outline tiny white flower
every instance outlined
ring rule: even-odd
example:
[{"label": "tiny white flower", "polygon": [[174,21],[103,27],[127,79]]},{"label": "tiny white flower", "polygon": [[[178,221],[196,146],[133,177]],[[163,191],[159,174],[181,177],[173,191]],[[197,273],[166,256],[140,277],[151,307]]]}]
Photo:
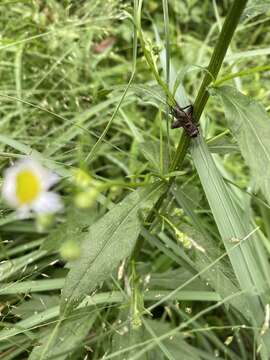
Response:
[{"label": "tiny white flower", "polygon": [[58,176],[42,166],[36,161],[30,158],[28,158],[17,162],[15,165],[7,169],[4,174],[4,178],[2,190],[2,195],[6,202],[13,208],[17,209],[20,217],[25,217],[32,211],[43,214],[47,214],[56,212],[62,209],[62,203],[59,195],[49,190],[58,180]]}]

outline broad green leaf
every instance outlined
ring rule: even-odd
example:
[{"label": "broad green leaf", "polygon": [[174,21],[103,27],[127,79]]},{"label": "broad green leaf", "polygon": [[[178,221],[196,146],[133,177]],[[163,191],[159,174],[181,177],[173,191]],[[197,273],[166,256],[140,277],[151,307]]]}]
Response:
[{"label": "broad green leaf", "polygon": [[260,188],[269,203],[270,203],[270,119],[262,105],[246,96],[242,94],[232,87],[228,86],[222,86],[222,87],[214,89],[214,92],[220,96],[225,106],[225,114],[230,128],[238,142],[242,154],[251,171],[256,189]]},{"label": "broad green leaf", "polygon": [[80,302],[83,298],[97,287],[100,283],[106,279],[123,259],[130,255],[141,229],[141,225],[139,217],[139,211],[153,206],[165,189],[165,184],[157,182],[143,189],[139,189],[130,194],[120,203],[114,207],[98,221],[92,225],[82,241],[81,250],[81,258],[71,264],[71,269],[66,280],[62,295],[62,310],[73,307]]}]

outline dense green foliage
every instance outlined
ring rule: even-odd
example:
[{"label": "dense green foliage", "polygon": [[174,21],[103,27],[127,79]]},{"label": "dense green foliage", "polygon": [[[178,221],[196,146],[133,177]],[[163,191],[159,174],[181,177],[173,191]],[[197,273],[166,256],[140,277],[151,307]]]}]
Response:
[{"label": "dense green foliage", "polygon": [[[269,106],[270,2],[258,0],[159,0],[135,1],[105,0],[29,0],[13,1],[3,0],[0,4],[1,35],[0,40],[0,127],[1,174],[4,181],[6,169],[19,159],[30,156],[59,175],[60,180],[54,189],[63,198],[64,210],[50,217],[32,215],[23,221],[1,198],[0,279],[0,359],[95,359],[182,359],[186,360],[213,359],[270,359],[270,195],[270,127]],[[191,139],[182,128],[172,130],[170,108],[177,103],[183,107],[194,103],[194,121],[199,122],[199,136]]]}]

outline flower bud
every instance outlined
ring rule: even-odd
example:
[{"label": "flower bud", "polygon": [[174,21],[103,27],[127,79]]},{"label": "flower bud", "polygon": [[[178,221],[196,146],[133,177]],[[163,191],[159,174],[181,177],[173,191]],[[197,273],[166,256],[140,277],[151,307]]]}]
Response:
[{"label": "flower bud", "polygon": [[76,241],[72,240],[68,240],[61,246],[60,250],[60,254],[62,258],[66,261],[73,261],[78,259],[81,253],[81,250],[79,245]]}]

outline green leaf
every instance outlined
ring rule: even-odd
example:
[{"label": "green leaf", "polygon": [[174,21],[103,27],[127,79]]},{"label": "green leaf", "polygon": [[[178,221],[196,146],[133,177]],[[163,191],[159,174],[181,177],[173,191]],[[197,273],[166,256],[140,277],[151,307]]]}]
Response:
[{"label": "green leaf", "polygon": [[217,137],[212,139],[207,142],[208,147],[211,153],[216,153],[221,155],[225,155],[229,153],[239,153],[239,149],[236,143],[232,143],[234,142],[228,137],[223,137],[221,138]]},{"label": "green leaf", "polygon": [[[27,293],[39,292],[44,291],[48,291],[57,290],[62,288],[64,283],[64,279],[60,278],[55,278],[57,279],[40,280],[20,281],[16,281],[8,283],[0,283],[0,295],[12,294]],[[25,303],[29,304],[29,300]],[[18,309],[18,306],[15,308]]]},{"label": "green leaf", "polygon": [[222,86],[222,87],[214,89],[214,92],[221,97],[225,107],[225,114],[230,128],[239,144],[240,150],[244,158],[246,163],[249,167],[254,180],[256,189],[260,188],[269,203],[270,203],[270,169],[269,165],[270,161],[270,118],[262,105],[250,98],[242,94],[232,87],[228,86]]},{"label": "green leaf", "polygon": [[[259,256],[261,244],[254,241],[254,225],[250,224],[247,217],[244,212],[238,205],[232,195],[231,189],[226,184],[218,170],[212,157],[203,139],[200,136],[193,141],[191,149],[191,154],[197,170],[206,196],[210,206],[216,223],[240,287],[243,292],[244,297],[248,304],[242,311],[243,316],[250,319],[253,323],[260,327],[264,320],[265,315],[263,305],[266,306],[266,299],[264,295],[268,289],[267,280],[260,267],[261,261]],[[269,330],[265,335],[264,339],[265,343],[262,348],[269,356],[268,352],[270,341]],[[262,254],[266,258],[266,253]]]},{"label": "green leaf", "polygon": [[[208,284],[219,294],[220,294],[222,299],[229,297],[233,293],[237,293],[239,289],[235,276],[232,270],[231,265],[227,258],[222,258],[224,251],[209,237],[205,237],[193,228],[187,225],[182,227],[182,230],[201,246],[205,249],[205,253],[198,251],[196,253],[196,257],[194,261],[195,267],[198,271],[202,279],[205,279]],[[243,297],[237,297],[229,300],[227,304],[232,304],[240,313],[246,304]]]},{"label": "green leaf", "polygon": [[6,280],[8,278],[17,273],[23,269],[41,258],[45,255],[47,254],[47,252],[42,250],[36,250],[26,255],[10,260],[4,262],[0,264],[0,281]]},{"label": "green leaf", "polygon": [[[36,314],[41,313],[41,312],[52,308],[58,305],[59,303],[59,296],[57,295],[34,294],[33,294],[29,300],[18,304],[17,306],[12,309],[12,314],[14,314],[19,318],[23,320],[27,320],[29,318],[34,314]],[[15,282],[14,285],[16,284]]]},{"label": "green leaf", "polygon": [[121,260],[129,256],[135,244],[141,229],[139,214],[139,210],[153,206],[165,189],[165,185],[159,181],[143,189],[139,189],[130,194],[120,203],[114,207],[98,221],[91,226],[82,243],[82,252],[81,258],[71,264],[71,269],[66,280],[62,295],[61,310],[66,310],[75,306],[88,294],[92,291],[103,281],[108,277],[117,266]]},{"label": "green leaf", "polygon": [[243,19],[247,18],[248,19],[254,18],[260,14],[264,14],[268,11],[270,10],[270,1],[268,0],[250,0],[243,14]]},{"label": "green leaf", "polygon": [[88,333],[92,326],[96,318],[96,314],[86,313],[85,309],[80,309],[73,318],[64,320],[61,324],[57,332],[53,338],[51,338],[51,331],[42,341],[42,345],[36,346],[33,350],[29,357],[29,360],[39,360],[44,359],[48,360],[55,357],[59,360],[63,360],[71,357],[73,352],[79,350],[82,346],[82,342]]}]

